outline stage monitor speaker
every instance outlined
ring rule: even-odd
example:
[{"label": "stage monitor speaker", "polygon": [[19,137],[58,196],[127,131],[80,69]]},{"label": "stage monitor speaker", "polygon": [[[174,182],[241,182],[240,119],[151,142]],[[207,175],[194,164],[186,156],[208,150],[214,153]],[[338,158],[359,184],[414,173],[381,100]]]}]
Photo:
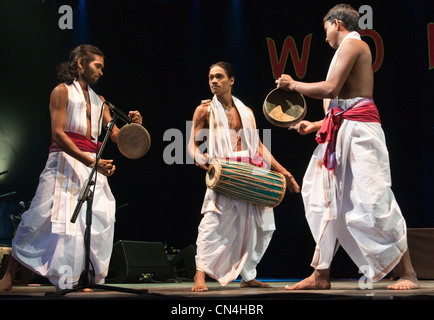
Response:
[{"label": "stage monitor speaker", "polygon": [[168,257],[170,269],[174,276],[179,279],[186,280],[193,280],[196,272],[195,257],[196,253],[196,249],[194,245],[190,245],[182,250],[182,251],[173,256],[172,258]]},{"label": "stage monitor speaker", "polygon": [[[408,247],[410,254],[411,261],[414,269],[419,279],[430,280],[434,279],[434,228],[407,228],[407,239]],[[399,264],[393,270],[391,274],[395,278],[399,277]]]},{"label": "stage monitor speaker", "polygon": [[434,279],[434,228],[408,228],[407,237],[408,244],[411,260],[414,268],[416,272],[419,279]]},{"label": "stage monitor speaker", "polygon": [[110,265],[108,280],[114,283],[136,283],[158,281],[163,281],[168,279],[170,274],[169,265],[163,243],[157,242],[151,242],[129,241],[120,240],[114,244]]}]

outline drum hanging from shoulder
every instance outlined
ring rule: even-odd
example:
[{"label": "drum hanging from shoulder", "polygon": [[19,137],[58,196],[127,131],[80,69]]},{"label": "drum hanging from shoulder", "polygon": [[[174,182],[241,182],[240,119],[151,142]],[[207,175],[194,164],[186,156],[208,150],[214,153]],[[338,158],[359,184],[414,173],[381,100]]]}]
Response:
[{"label": "drum hanging from shoulder", "polygon": [[219,159],[214,159],[211,163],[208,171],[206,175],[206,184],[208,188],[237,199],[246,201],[263,206],[270,207],[275,207],[280,204],[285,194],[286,188],[286,182],[285,178],[282,174],[246,163],[231,161],[226,161]]}]

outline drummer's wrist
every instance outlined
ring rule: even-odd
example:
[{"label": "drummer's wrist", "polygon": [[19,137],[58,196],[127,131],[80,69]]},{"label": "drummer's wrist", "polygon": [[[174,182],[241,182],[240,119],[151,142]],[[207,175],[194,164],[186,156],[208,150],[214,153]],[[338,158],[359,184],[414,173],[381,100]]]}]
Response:
[{"label": "drummer's wrist", "polygon": [[90,161],[86,161],[85,165],[90,168],[93,168],[95,164],[95,161],[93,160],[88,160]]},{"label": "drummer's wrist", "polygon": [[282,172],[283,175],[289,178],[293,177],[291,173],[288,171],[286,170]]},{"label": "drummer's wrist", "polygon": [[199,162],[200,158],[204,155],[200,154],[196,156],[195,160],[196,164],[201,164]]}]

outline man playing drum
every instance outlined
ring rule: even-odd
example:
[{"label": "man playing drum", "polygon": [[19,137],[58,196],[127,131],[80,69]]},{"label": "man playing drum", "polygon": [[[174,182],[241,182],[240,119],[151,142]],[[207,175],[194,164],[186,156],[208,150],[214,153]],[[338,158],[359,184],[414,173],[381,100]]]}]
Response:
[{"label": "man playing drum", "polygon": [[[207,188],[202,208],[203,217],[198,229],[195,282],[192,291],[208,291],[205,280],[205,273],[217,280],[222,286],[234,280],[241,274],[242,278],[241,287],[267,287],[268,285],[256,280],[256,267],[266,250],[270,241],[275,228],[273,209],[230,197]],[[275,160],[263,145],[257,136],[253,112],[238,99],[231,95],[235,77],[232,66],[226,62],[218,62],[210,67],[209,74],[209,86],[214,96],[212,101],[203,101],[196,109],[193,116],[193,125],[189,145],[189,154],[194,158],[197,165],[206,170],[212,157],[227,159],[245,159],[259,166],[263,166],[263,160],[269,161],[271,169],[281,173],[285,176],[287,188],[292,192],[299,192],[300,188],[291,174]],[[201,130],[210,132],[207,138],[208,152],[203,154],[199,147]]]},{"label": "man playing drum", "polygon": [[392,191],[388,153],[378,111],[372,98],[373,92],[373,77],[371,52],[368,45],[360,39],[360,35],[356,32],[359,18],[358,12],[348,5],[337,5],[328,12],[323,21],[326,34],[326,40],[336,51],[325,82],[305,83],[295,81],[288,75],[283,75],[276,82],[278,88],[296,91],[306,96],[324,100],[325,119],[317,122],[302,121],[294,127],[300,134],[304,135],[319,130],[317,137],[318,145],[312,157],[303,181],[302,194],[308,222],[317,245],[311,265],[315,270],[310,277],[286,289],[330,289],[330,265],[338,244],[342,246],[359,268],[370,281],[378,281],[385,276],[400,262],[401,278],[388,289],[412,289],[420,287],[412,266],[407,245],[406,224]]}]

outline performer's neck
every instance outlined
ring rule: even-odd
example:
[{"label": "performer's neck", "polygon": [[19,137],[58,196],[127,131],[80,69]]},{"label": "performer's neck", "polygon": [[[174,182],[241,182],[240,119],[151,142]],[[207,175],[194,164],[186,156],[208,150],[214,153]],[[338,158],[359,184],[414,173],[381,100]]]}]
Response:
[{"label": "performer's neck", "polygon": [[233,106],[232,95],[229,93],[221,96],[217,96],[217,98],[222,105],[225,109],[229,109]]},{"label": "performer's neck", "polygon": [[350,32],[351,31],[344,30],[346,31],[341,31],[339,34],[338,42],[338,46],[340,46],[342,43],[344,39]]},{"label": "performer's neck", "polygon": [[77,81],[79,82],[80,86],[83,91],[88,91],[88,85],[87,81],[86,81],[80,77],[79,77]]}]

